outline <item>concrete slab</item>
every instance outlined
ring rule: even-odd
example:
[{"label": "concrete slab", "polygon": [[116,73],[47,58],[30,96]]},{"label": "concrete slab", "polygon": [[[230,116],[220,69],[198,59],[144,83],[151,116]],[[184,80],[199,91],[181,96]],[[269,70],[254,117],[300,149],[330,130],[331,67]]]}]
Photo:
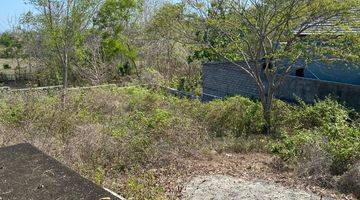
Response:
[{"label": "concrete slab", "polygon": [[41,199],[68,200],[116,200],[121,199],[116,197],[101,187],[82,177],[77,173],[31,145],[25,143],[7,147],[0,148],[0,200],[36,200]]}]

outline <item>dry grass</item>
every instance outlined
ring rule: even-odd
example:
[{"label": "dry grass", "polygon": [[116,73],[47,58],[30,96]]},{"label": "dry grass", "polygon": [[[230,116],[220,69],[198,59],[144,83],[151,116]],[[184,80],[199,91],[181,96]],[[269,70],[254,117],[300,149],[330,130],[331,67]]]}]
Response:
[{"label": "dry grass", "polygon": [[338,182],[338,186],[341,191],[348,193],[353,193],[359,200],[360,198],[360,162],[358,162],[347,172],[341,177],[340,178]]},{"label": "dry grass", "polygon": [[[172,97],[160,92],[138,87],[119,88],[112,86],[107,88],[98,88],[68,91],[65,105],[61,103],[59,94],[55,91],[31,91],[2,94],[0,101],[0,147],[23,142],[29,142],[72,168],[84,176],[129,198],[138,199],[176,199],[181,197],[182,185],[193,176],[208,174],[225,174],[248,179],[263,179],[289,186],[311,190],[320,195],[331,195],[339,199],[345,197],[331,190],[306,182],[293,171],[287,170],[282,161],[267,153],[268,141],[272,139],[255,133],[262,124],[256,119],[260,116],[257,104],[239,96],[223,102],[218,101],[209,104]],[[319,151],[309,149],[308,156],[303,166],[303,177],[311,176],[319,167],[312,162],[318,155]],[[327,159],[319,165],[325,166]],[[235,106],[235,102],[245,103]],[[233,118],[234,111],[237,117]]]},{"label": "dry grass", "polygon": [[300,158],[299,164],[297,167],[296,171],[299,176],[316,185],[327,188],[334,188],[336,184],[331,174],[331,163],[332,165],[331,155],[321,148],[320,144],[313,142],[309,142],[304,145],[302,149],[303,149],[302,158]]},{"label": "dry grass", "polygon": [[[117,191],[121,188],[126,189],[127,180],[119,181],[118,177],[139,171],[168,165],[178,159],[187,157],[198,158],[204,157],[212,148],[209,135],[202,134],[206,131],[201,124],[185,112],[179,112],[190,108],[197,103],[153,93],[143,88],[108,88],[106,89],[90,89],[86,91],[69,91],[66,104],[62,106],[58,92],[50,92],[32,91],[13,93],[0,100],[0,146],[5,146],[22,142],[28,142],[32,144],[76,170],[86,177],[91,179],[99,184],[104,184]],[[136,190],[141,184],[134,186],[135,182],[130,189]],[[121,185],[114,189],[113,185]],[[148,191],[151,195],[153,187]],[[189,107],[183,107],[187,103]]]}]

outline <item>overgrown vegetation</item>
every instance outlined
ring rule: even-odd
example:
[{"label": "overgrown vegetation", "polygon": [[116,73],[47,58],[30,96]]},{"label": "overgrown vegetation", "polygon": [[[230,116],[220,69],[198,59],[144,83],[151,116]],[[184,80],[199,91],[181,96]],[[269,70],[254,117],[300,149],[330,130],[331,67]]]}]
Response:
[{"label": "overgrown vegetation", "polygon": [[[233,97],[223,101],[219,100],[208,103],[202,103],[196,100],[179,99],[161,92],[139,87],[120,88],[116,87],[99,88],[99,89],[68,91],[68,98],[63,108],[59,93],[54,91],[44,92],[34,91],[4,94],[0,102],[0,146],[26,141],[31,143],[70,166],[92,180],[136,199],[168,199],[164,186],[159,184],[152,170],[186,159],[211,159],[212,152],[239,152],[243,153],[260,152],[275,153],[283,159],[288,169],[295,169],[299,175],[318,185],[329,187],[337,187],[345,183],[354,186],[353,193],[357,189],[349,176],[342,178],[352,170],[360,158],[360,125],[359,114],[330,99],[318,102],[313,105],[290,105],[279,101],[275,102],[274,123],[277,132],[272,136],[265,136],[260,133],[263,125],[261,103],[242,97]],[[341,177],[342,183],[335,177]]]},{"label": "overgrown vegetation", "polygon": [[[152,168],[166,165],[173,160],[190,157],[203,157],[213,148],[208,135],[204,133],[204,126],[192,116],[195,108],[199,108],[201,102],[192,102],[162,95],[142,88],[131,87],[133,88],[117,88],[97,89],[89,91],[73,91],[68,93],[69,97],[63,107],[57,92],[46,93],[34,91],[27,93],[10,94],[0,100],[0,146],[26,141],[31,143],[71,166],[82,174],[100,184],[105,183],[116,184],[125,191],[126,195],[133,196],[146,195],[142,192],[150,192],[147,197],[156,198],[152,194],[162,191],[155,188],[149,188],[153,184],[141,182],[147,180],[138,180],[136,176],[142,170],[146,171]],[[118,180],[118,175],[134,174],[127,180]],[[143,175],[150,179],[152,175],[147,175]],[[137,167],[140,170],[134,171]]]},{"label": "overgrown vegetation", "polygon": [[[0,44],[4,50],[3,57],[16,59],[19,73],[14,79],[35,85],[63,85],[64,89],[69,85],[96,85],[106,83],[117,83],[124,84],[128,82],[147,83],[152,82],[201,95],[201,63],[209,61],[225,61],[230,62],[240,68],[252,78],[257,87],[265,121],[263,125],[263,133],[270,134],[272,130],[271,118],[273,109],[274,95],[284,81],[286,76],[315,62],[351,62],[350,68],[356,67],[359,60],[359,41],[358,32],[351,30],[358,25],[358,13],[354,12],[360,5],[359,0],[336,1],[330,0],[286,0],[272,1],[266,0],[252,1],[242,0],[238,1],[228,0],[189,0],[178,2],[168,2],[163,0],[26,0],[36,11],[25,13],[21,18],[15,29],[0,36]],[[147,79],[154,74],[158,74],[156,79]],[[332,24],[327,27],[322,24]]]},{"label": "overgrown vegetation", "polygon": [[279,134],[279,138],[269,144],[270,150],[274,153],[279,154],[291,166],[296,168],[300,176],[304,176],[317,184],[324,186],[332,187],[336,185],[334,176],[342,175],[356,165],[360,158],[360,126],[358,113],[352,110],[346,108],[337,102],[330,99],[318,102],[313,105],[307,105],[303,104],[294,110],[290,111],[292,115],[287,115],[285,121],[289,124],[288,131],[282,130]]},{"label": "overgrown vegetation", "polygon": [[[37,91],[0,93],[0,146],[26,141],[31,143],[65,163],[97,183],[113,188],[130,198],[139,199],[165,199],[169,196],[152,170],[190,159],[201,160],[226,152],[247,153],[261,152],[274,154],[281,158],[283,169],[294,170],[301,177],[317,185],[340,189],[346,192],[360,191],[359,181],[351,177],[360,177],[360,114],[329,98],[311,105],[291,105],[275,99],[274,95],[284,82],[286,76],[298,69],[303,69],[313,61],[359,63],[360,47],[359,32],[351,30],[359,25],[359,0],[256,0],[252,1],[242,0],[187,0],[183,1],[143,0],[26,0],[33,8],[33,12],[24,13],[15,29],[0,35],[0,58],[4,58],[0,64],[6,74],[0,74],[3,80],[19,82],[24,86],[34,86],[63,85],[62,91]],[[197,100],[178,99],[159,90],[137,87],[118,88],[114,87],[87,90],[67,90],[68,85],[77,86],[113,83],[120,85],[132,85],[139,84],[172,87],[201,96],[201,63],[210,61],[227,61],[237,66],[253,78],[259,93],[259,100],[236,97],[204,103]]]}]

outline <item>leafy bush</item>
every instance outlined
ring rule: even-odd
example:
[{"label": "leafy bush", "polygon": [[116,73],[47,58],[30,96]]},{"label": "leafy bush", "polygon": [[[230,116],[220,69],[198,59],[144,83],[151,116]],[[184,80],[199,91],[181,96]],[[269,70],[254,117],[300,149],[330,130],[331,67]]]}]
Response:
[{"label": "leafy bush", "polygon": [[227,101],[216,100],[209,103],[205,106],[205,120],[208,124],[210,131],[218,137],[223,137],[227,135],[236,136],[234,137],[246,136],[259,133],[263,125],[261,106],[258,102],[251,101],[250,99],[242,97],[233,97],[226,100]]},{"label": "leafy bush", "polygon": [[354,162],[360,159],[360,129],[352,127],[339,127],[335,125],[326,126],[321,130],[327,141],[325,147],[331,154],[333,158],[332,170],[334,174],[341,174],[349,169]]},{"label": "leafy bush", "polygon": [[21,120],[25,111],[22,103],[16,104],[11,104],[11,102],[4,100],[0,100],[0,113],[1,117],[0,121],[4,123],[19,123]]},{"label": "leafy bush", "polygon": [[126,197],[132,199],[140,199],[157,200],[168,199],[165,194],[165,190],[157,184],[155,174],[151,171],[144,171],[146,172],[137,171],[133,170],[132,173],[127,180],[123,190]]},{"label": "leafy bush", "polygon": [[304,146],[308,143],[319,143],[322,148],[331,155],[332,162],[331,167],[332,174],[341,174],[347,170],[351,165],[360,158],[360,128],[350,120],[350,114],[352,111],[347,109],[337,102],[327,98],[326,100],[317,102],[315,105],[307,105],[303,104],[297,108],[291,117],[296,121],[295,126],[290,130],[293,132],[283,132],[282,137],[274,141],[269,146],[272,152],[278,154],[284,159],[297,164],[302,156]]},{"label": "leafy bush", "polygon": [[269,145],[271,152],[280,155],[285,161],[296,162],[300,158],[302,150],[302,148],[306,143],[315,142],[318,140],[317,135],[313,135],[312,133],[304,132],[300,132],[292,135],[284,134],[283,133],[282,137],[277,140],[272,141]]},{"label": "leafy bush", "polygon": [[329,98],[324,99],[326,100],[316,102],[314,105],[307,105],[301,101],[300,107],[296,111],[293,117],[296,118],[299,123],[298,129],[310,129],[314,128],[328,125],[333,124],[340,124],[338,125],[346,124],[349,118],[349,115],[351,111],[336,101]]}]

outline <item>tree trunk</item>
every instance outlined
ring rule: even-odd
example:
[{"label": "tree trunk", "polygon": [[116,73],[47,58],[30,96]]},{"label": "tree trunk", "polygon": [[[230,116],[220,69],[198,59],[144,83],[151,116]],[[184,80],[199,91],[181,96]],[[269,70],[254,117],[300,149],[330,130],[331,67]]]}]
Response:
[{"label": "tree trunk", "polygon": [[63,66],[63,85],[61,97],[62,106],[64,107],[66,102],[66,93],[68,82],[68,57],[67,52],[65,52]]},{"label": "tree trunk", "polygon": [[263,133],[267,135],[270,135],[272,131],[272,110],[273,104],[274,88],[273,79],[272,76],[269,80],[268,78],[268,82],[264,84],[265,86],[265,91],[264,89],[261,95],[260,93],[262,107],[263,109],[263,116],[265,123],[263,130]]},{"label": "tree trunk", "polygon": [[263,104],[262,102],[263,110],[263,115],[265,122],[264,128],[263,131],[264,134],[269,135],[271,134],[272,124],[271,116],[272,112],[272,100],[270,100],[271,98],[266,97],[266,100]]}]

